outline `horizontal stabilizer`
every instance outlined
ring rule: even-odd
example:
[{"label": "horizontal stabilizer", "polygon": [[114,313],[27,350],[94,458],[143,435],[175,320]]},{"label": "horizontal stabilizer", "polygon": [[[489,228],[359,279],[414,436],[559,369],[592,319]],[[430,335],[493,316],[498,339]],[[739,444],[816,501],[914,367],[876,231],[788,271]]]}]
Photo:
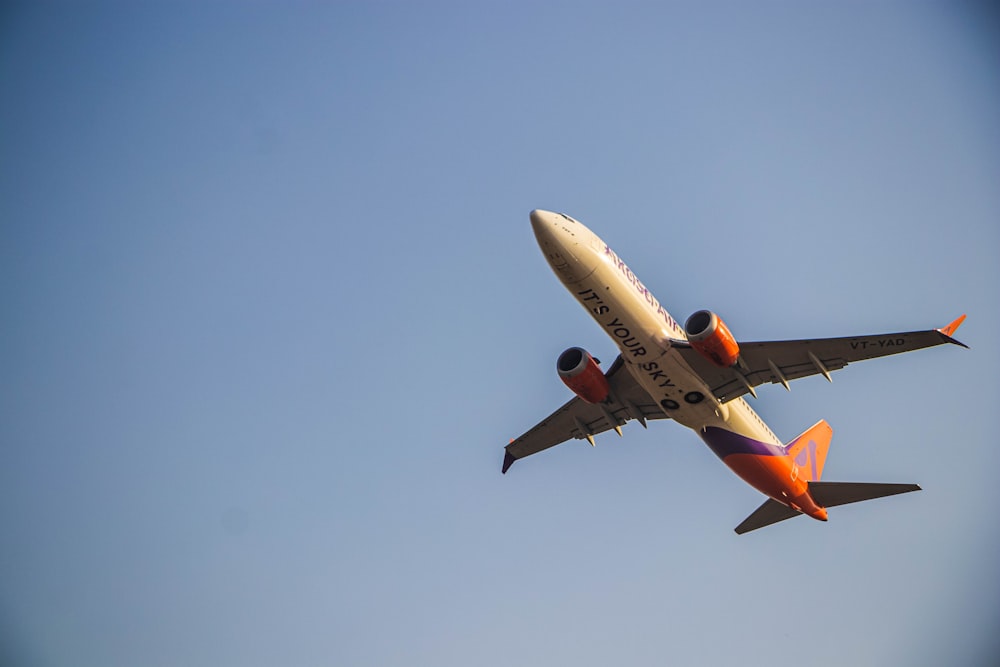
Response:
[{"label": "horizontal stabilizer", "polygon": [[[809,494],[820,507],[827,508],[904,493],[921,490],[920,486],[913,484],[829,482],[809,481]],[[738,534],[743,534],[799,515],[802,513],[769,498],[734,530]]]},{"label": "horizontal stabilizer", "polygon": [[801,513],[778,502],[773,499],[769,498],[753,513],[738,526],[734,529],[737,534],[742,534],[788,519],[793,518]]},{"label": "horizontal stabilizer", "polygon": [[917,484],[868,483],[834,482],[809,481],[809,492],[814,501],[820,506],[826,508],[909,492],[922,490]]}]

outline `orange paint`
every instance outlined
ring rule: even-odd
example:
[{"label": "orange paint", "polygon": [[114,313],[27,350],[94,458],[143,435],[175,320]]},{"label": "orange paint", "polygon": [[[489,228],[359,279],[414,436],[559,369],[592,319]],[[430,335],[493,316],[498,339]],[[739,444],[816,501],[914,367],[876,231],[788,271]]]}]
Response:
[{"label": "orange paint", "polygon": [[557,368],[560,378],[575,394],[588,403],[595,404],[604,402],[610,393],[610,387],[607,379],[594,358],[587,352],[581,348],[571,348],[562,354],[557,362]]},{"label": "orange paint", "polygon": [[799,471],[798,475],[808,481],[821,479],[824,465],[832,437],[832,429],[824,419],[820,421],[795,438],[786,446],[785,450],[788,456]]},{"label": "orange paint", "polygon": [[[739,345],[730,331],[721,318],[708,311],[701,311],[688,320],[689,333],[688,340],[690,346],[715,365],[725,369],[735,365],[739,357]],[[690,327],[701,327],[707,316],[709,324],[696,333],[691,332]]]},{"label": "orange paint", "polygon": [[938,330],[939,331],[949,337],[951,337],[954,333],[964,321],[967,315],[963,314],[952,322],[946,326]]},{"label": "orange paint", "polygon": [[791,456],[768,456],[753,454],[731,454],[723,460],[739,477],[764,494],[781,503],[819,520],[827,520],[826,510],[816,504],[810,495],[806,476],[801,474],[801,469],[795,466]]}]

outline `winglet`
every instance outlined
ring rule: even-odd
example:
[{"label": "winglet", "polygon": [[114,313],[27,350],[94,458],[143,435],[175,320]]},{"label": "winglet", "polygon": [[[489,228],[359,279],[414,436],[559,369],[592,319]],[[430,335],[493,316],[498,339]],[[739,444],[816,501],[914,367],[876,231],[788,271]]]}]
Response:
[{"label": "winglet", "polygon": [[502,473],[505,474],[511,466],[517,459],[510,451],[505,451],[505,456],[502,468]]},{"label": "winglet", "polygon": [[961,316],[957,318],[945,327],[938,329],[938,331],[949,337],[949,338],[953,336],[954,332],[959,328],[966,318],[966,314],[962,314]]},{"label": "winglet", "polygon": [[936,330],[945,337],[947,341],[968,349],[968,346],[952,337],[955,331],[959,328],[966,318],[965,313],[946,326]]}]

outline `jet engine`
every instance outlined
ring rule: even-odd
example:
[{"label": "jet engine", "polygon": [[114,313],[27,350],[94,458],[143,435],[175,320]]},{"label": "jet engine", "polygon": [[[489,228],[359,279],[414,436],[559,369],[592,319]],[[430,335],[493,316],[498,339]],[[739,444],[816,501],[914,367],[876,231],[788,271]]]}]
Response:
[{"label": "jet engine", "polygon": [[557,361],[557,370],[561,379],[575,394],[588,403],[595,404],[605,402],[610,392],[610,387],[606,377],[598,365],[598,361],[582,348],[572,347],[560,354]]},{"label": "jet engine", "polygon": [[721,368],[727,368],[736,364],[739,356],[739,346],[732,334],[721,318],[713,312],[706,310],[700,310],[691,315],[685,323],[685,329],[690,346],[715,365]]}]

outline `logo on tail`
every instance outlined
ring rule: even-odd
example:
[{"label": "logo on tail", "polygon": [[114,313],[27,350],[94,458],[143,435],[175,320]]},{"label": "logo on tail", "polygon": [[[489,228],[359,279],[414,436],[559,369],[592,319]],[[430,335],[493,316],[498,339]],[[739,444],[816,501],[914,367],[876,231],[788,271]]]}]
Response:
[{"label": "logo on tail", "polygon": [[801,479],[807,481],[817,481],[821,479],[824,465],[832,437],[832,429],[825,420],[821,420],[786,445],[785,449],[786,453],[792,460],[792,473],[793,479]]},{"label": "logo on tail", "polygon": [[[822,419],[784,447],[785,455],[791,460],[791,478],[793,482],[800,480],[808,482],[808,496],[820,509],[821,514],[807,513],[817,519],[826,520],[826,508],[920,490],[917,484],[848,483],[820,481],[832,435],[832,428]],[[803,510],[791,503],[778,501],[773,495],[735,529],[736,533],[741,534],[801,515]]]}]

